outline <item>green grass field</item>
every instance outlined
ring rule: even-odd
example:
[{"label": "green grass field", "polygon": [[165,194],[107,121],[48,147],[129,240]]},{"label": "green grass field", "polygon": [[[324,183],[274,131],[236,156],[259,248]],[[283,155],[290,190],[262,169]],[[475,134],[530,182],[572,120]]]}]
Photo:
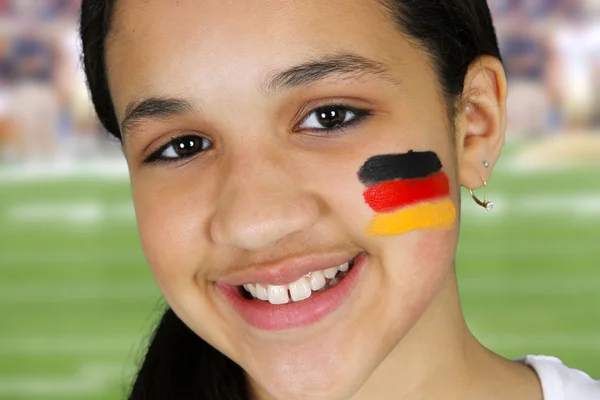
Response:
[{"label": "green grass field", "polygon": [[[0,399],[65,400],[122,399],[148,333],[162,308],[161,297],[146,266],[139,244],[127,180],[75,178],[51,181],[35,180],[0,183]],[[496,202],[497,208],[491,213],[477,209],[465,196],[463,221],[457,265],[465,312],[471,328],[487,346],[508,357],[534,353],[554,355],[600,379],[600,182],[598,170],[579,170],[539,173],[513,173],[503,169],[495,174],[488,191],[488,197]]]}]

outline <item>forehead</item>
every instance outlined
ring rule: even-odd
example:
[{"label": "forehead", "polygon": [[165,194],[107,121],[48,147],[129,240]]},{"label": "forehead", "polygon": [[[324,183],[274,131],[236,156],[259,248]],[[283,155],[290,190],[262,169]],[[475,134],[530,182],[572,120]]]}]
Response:
[{"label": "forehead", "polygon": [[123,93],[131,94],[140,90],[176,93],[184,93],[193,87],[210,90],[210,86],[218,87],[222,92],[230,88],[240,90],[242,85],[255,86],[266,71],[297,64],[313,57],[342,52],[353,52],[372,59],[384,61],[398,53],[397,48],[400,36],[379,0],[146,0],[119,0],[107,46],[108,73],[117,110],[122,109]]}]

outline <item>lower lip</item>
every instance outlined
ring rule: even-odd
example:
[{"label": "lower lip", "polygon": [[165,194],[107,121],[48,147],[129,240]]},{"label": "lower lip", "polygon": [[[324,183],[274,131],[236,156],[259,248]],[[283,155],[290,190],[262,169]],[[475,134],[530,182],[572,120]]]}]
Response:
[{"label": "lower lip", "polygon": [[337,309],[350,297],[350,293],[355,286],[367,262],[367,256],[362,252],[355,260],[354,266],[344,278],[334,286],[322,292],[312,294],[310,298],[299,302],[292,302],[282,305],[274,305],[266,301],[245,299],[240,293],[237,286],[226,285],[215,283],[215,287],[222,293],[233,308],[248,324],[256,328],[267,331],[279,331],[302,327],[314,324],[325,318]]}]

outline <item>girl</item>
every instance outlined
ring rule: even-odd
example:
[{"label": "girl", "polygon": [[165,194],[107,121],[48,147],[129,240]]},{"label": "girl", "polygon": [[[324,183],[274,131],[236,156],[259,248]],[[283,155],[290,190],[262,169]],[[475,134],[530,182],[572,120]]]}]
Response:
[{"label": "girl", "polygon": [[[460,185],[473,190],[486,184],[504,140],[506,81],[489,10],[482,0],[143,0],[83,0],[81,22],[85,68],[96,109],[107,130],[119,138],[129,167],[140,236],[149,265],[170,307],[158,327],[129,398],[134,399],[378,399],[547,400],[600,398],[600,386],[583,373],[569,369],[553,358],[530,356],[517,361],[506,360],[484,348],[468,330],[461,312],[454,262],[460,215]],[[472,197],[488,210],[494,204]]]}]

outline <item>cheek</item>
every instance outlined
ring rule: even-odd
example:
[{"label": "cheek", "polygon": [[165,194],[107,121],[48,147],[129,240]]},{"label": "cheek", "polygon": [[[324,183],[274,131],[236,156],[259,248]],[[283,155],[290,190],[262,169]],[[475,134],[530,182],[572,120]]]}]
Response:
[{"label": "cheek", "polygon": [[133,184],[133,196],[139,233],[143,249],[149,266],[159,286],[166,296],[173,291],[173,287],[189,281],[198,264],[198,255],[205,252],[203,236],[204,216],[199,212],[202,208],[198,202],[192,200],[192,196],[180,190],[174,190],[164,187],[158,190],[150,189],[146,183]]},{"label": "cheek", "polygon": [[390,304],[398,305],[394,312],[400,312],[405,314],[406,318],[414,322],[427,308],[440,290],[448,275],[453,270],[454,264],[455,250],[458,238],[458,229],[452,229],[444,231],[428,231],[414,232],[396,240],[394,244],[389,246],[389,250],[386,254],[387,273],[389,280],[388,292],[394,297],[390,299]]},{"label": "cheek", "polygon": [[334,217],[336,221],[336,226],[342,227],[344,232],[340,234],[349,234],[356,239],[360,240],[364,238],[367,227],[373,215],[373,213],[364,200],[363,196],[364,188],[357,179],[347,179],[343,181],[340,180],[329,185],[328,196],[331,207],[331,213]]},{"label": "cheek", "polygon": [[357,172],[364,161],[366,155],[349,152],[343,156],[335,158],[308,160],[302,160],[302,165],[309,165],[303,168],[305,175],[302,180],[308,192],[316,193],[321,202],[321,223],[327,226],[322,230],[327,230],[328,234],[335,238],[349,238],[357,243],[361,243],[364,239],[366,228],[373,214],[363,197],[365,187],[358,179]]},{"label": "cheek", "polygon": [[413,248],[413,256],[414,264],[424,266],[447,265],[449,260],[450,261],[454,259],[454,250],[456,246],[457,235],[456,230],[451,230],[447,231],[432,232],[420,235]]},{"label": "cheek", "polygon": [[455,253],[458,237],[458,229],[451,229],[446,231],[426,232],[420,235],[418,239],[412,248],[412,261],[414,277],[416,284],[425,296],[431,298],[445,279],[454,266]]}]

